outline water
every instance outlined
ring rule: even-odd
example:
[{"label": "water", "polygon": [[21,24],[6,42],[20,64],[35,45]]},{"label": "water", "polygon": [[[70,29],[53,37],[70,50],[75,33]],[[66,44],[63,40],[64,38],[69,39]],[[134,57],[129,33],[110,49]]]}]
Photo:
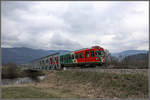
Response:
[{"label": "water", "polygon": [[[22,84],[30,83],[34,83],[36,82],[32,79],[28,77],[25,77],[23,78],[8,79],[2,79],[2,85],[9,85]],[[45,76],[38,76],[38,78],[40,81],[44,80]]]}]

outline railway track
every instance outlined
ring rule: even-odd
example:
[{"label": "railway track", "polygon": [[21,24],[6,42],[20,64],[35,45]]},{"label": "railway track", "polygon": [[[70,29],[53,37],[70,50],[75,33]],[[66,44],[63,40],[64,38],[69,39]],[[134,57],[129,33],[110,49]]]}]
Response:
[{"label": "railway track", "polygon": [[101,72],[114,73],[122,74],[125,73],[126,74],[127,73],[131,74],[129,73],[141,73],[148,74],[148,69],[105,69],[99,68],[95,67],[97,68],[81,68],[83,69],[79,68],[68,68],[65,70],[76,71],[81,71],[85,72],[88,71],[97,72]]}]

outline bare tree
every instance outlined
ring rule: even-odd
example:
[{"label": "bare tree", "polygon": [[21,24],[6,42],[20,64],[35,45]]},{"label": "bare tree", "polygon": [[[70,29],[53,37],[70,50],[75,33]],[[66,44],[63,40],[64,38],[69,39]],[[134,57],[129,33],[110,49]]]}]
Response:
[{"label": "bare tree", "polygon": [[106,49],[104,50],[106,58],[105,65],[105,67],[108,67],[111,63],[112,57],[111,56],[111,52],[110,54],[109,50]]}]

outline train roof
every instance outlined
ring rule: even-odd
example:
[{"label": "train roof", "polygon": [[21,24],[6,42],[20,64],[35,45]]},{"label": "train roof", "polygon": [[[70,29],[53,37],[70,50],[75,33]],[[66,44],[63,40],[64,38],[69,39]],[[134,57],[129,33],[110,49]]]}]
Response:
[{"label": "train roof", "polygon": [[62,54],[58,52],[56,53],[51,54],[40,58],[35,59],[29,62],[33,62],[41,59],[44,58],[55,55],[61,55],[59,56],[63,55],[67,55],[68,53],[81,51],[83,50],[94,49],[104,49],[102,47],[98,46],[93,46],[90,48],[83,48],[78,50],[72,51],[71,51],[67,53]]},{"label": "train roof", "polygon": [[44,58],[51,56],[61,54],[59,53],[54,53],[40,58],[35,59],[29,62],[33,62],[41,59]]},{"label": "train roof", "polygon": [[90,48],[84,48],[77,50],[71,52],[73,52],[85,50],[92,49],[104,49],[102,47],[98,46],[93,46]]}]

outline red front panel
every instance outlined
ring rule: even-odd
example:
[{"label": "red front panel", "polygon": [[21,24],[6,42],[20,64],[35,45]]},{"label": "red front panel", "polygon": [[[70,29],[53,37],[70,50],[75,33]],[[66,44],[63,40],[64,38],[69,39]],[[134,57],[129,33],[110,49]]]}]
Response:
[{"label": "red front panel", "polygon": [[[78,57],[77,60],[78,63],[81,63],[86,62],[84,63],[89,62],[100,62],[99,58],[97,57],[96,57],[95,53],[96,49],[98,51],[104,51],[104,49],[102,48],[90,48],[92,49],[88,49],[77,51],[75,51],[75,54],[78,55],[81,53],[83,54],[83,57],[82,58]],[[104,57],[103,57],[104,59],[106,58]]]}]

